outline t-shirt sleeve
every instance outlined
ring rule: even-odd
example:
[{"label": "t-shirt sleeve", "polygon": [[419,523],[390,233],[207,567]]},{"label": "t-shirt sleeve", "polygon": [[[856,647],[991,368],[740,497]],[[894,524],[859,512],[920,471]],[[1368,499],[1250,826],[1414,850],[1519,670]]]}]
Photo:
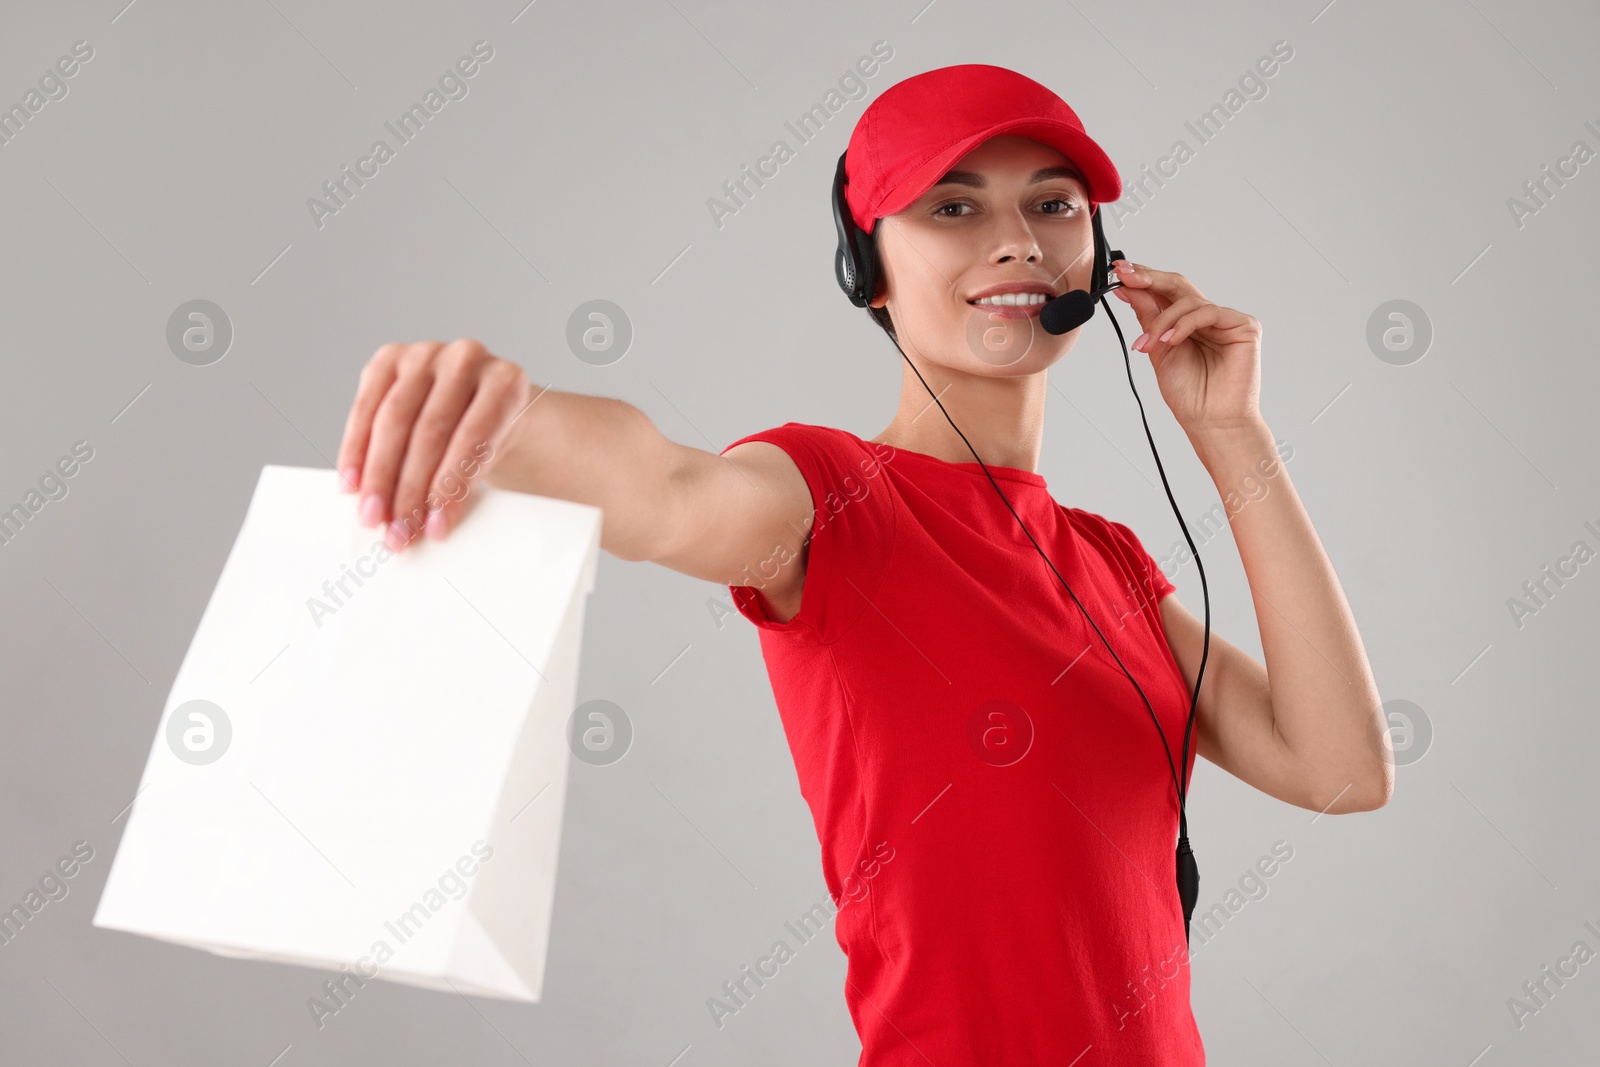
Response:
[{"label": "t-shirt sleeve", "polygon": [[1152,602],[1157,603],[1175,591],[1175,587],[1130,528],[1122,523],[1110,522],[1111,527],[1124,544],[1140,578],[1139,583],[1141,590]]},{"label": "t-shirt sleeve", "polygon": [[[775,545],[768,559],[753,562],[747,569],[748,583],[728,586],[737,610],[763,631],[793,634],[815,642],[830,643],[840,638],[867,607],[883,578],[893,542],[896,511],[892,486],[883,468],[893,452],[888,446],[865,445],[838,429],[792,422],[746,436],[724,447],[723,453],[744,442],[762,440],[783,449],[797,465],[809,488],[814,519],[807,544],[801,604],[793,618],[778,622],[760,588],[779,574],[782,567],[800,566],[800,558],[787,547]],[[806,514],[796,514],[789,523],[797,532],[806,530]]]}]

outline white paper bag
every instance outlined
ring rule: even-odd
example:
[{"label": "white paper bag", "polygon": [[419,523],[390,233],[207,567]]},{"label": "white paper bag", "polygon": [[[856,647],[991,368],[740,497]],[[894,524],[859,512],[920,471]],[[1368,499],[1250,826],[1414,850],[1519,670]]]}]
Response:
[{"label": "white paper bag", "polygon": [[445,990],[527,1001],[541,998],[569,758],[568,723],[573,707],[585,602],[594,586],[601,520],[597,507],[476,485],[466,519],[441,543],[418,537],[399,555],[382,548],[382,531],[358,524],[355,496],[339,492],[334,470],[264,466],[245,519],[173,685],[93,923],[229,955],[295,963]]}]

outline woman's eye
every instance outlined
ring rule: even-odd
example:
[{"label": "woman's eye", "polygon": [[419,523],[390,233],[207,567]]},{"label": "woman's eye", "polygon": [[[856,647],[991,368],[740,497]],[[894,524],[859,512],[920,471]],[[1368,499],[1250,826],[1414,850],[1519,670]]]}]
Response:
[{"label": "woman's eye", "polygon": [[[968,212],[958,210],[973,206],[963,201],[953,201],[940,205],[933,210],[935,217],[953,218],[964,217]],[[1078,211],[1078,205],[1075,200],[1067,198],[1053,198],[1043,203],[1064,205],[1056,210],[1048,210],[1043,213],[1050,215],[1069,215]]]}]

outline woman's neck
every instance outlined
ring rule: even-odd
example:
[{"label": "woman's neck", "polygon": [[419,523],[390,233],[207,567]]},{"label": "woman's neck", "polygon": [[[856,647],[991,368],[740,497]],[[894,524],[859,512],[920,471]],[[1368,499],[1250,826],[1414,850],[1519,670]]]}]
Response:
[{"label": "woman's neck", "polygon": [[[899,408],[890,424],[870,440],[954,463],[973,462],[973,448],[985,464],[1036,472],[1041,448],[1046,371],[1026,378],[997,379],[954,374],[938,366],[923,370],[928,387],[902,361],[903,379]],[[937,404],[929,394],[930,387],[940,400]],[[960,428],[960,435],[952,428],[950,419]]]}]

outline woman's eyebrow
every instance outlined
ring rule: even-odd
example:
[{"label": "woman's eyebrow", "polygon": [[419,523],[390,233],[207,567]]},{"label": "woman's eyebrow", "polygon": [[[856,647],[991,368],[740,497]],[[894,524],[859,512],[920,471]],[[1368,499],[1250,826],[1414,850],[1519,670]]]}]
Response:
[{"label": "woman's eyebrow", "polygon": [[[935,185],[957,184],[980,188],[987,186],[986,180],[981,174],[966,171],[952,170],[944,175]],[[1054,166],[1036,171],[1029,180],[1029,184],[1036,184],[1057,178],[1071,178],[1083,181],[1082,176],[1074,168],[1066,166]]]}]

